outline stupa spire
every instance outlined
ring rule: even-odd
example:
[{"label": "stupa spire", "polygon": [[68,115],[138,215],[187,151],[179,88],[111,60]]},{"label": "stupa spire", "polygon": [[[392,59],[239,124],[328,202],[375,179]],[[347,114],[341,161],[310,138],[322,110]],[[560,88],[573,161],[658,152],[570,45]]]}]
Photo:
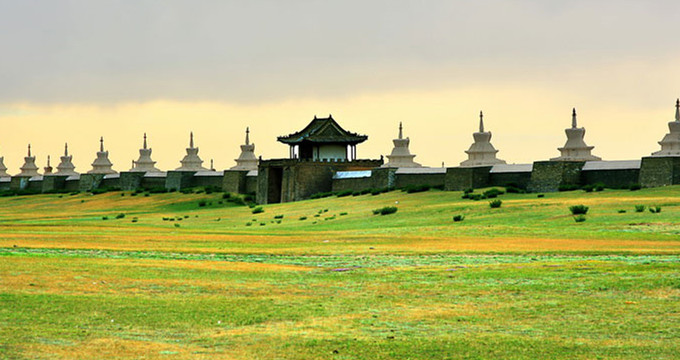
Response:
[{"label": "stupa spire", "polygon": [[61,156],[60,159],[61,161],[57,167],[56,175],[63,175],[67,176],[78,175],[78,173],[74,171],[75,167],[72,163],[72,157],[68,153],[68,145],[69,144],[65,143],[64,152],[64,156]]},{"label": "stupa spire", "polygon": [[180,161],[181,165],[176,171],[202,171],[209,170],[202,166],[203,160],[202,161],[198,155],[199,149],[200,148],[194,147],[194,141],[193,132],[190,132],[190,139],[189,148],[186,148],[187,155]]},{"label": "stupa spire", "polygon": [[479,132],[482,133],[484,132],[483,114],[483,113],[480,109],[480,113],[479,115],[480,119],[479,126]]},{"label": "stupa spire", "polygon": [[246,130],[245,144],[240,146],[241,152],[238,159],[235,160],[237,164],[229,170],[245,170],[249,171],[258,169],[258,160],[255,154],[254,155],[255,144],[251,144],[249,138],[249,127],[247,127]]},{"label": "stupa spire", "polygon": [[151,159],[152,149],[148,148],[147,141],[147,135],[148,134],[144,133],[143,138],[143,147],[139,151],[140,155],[137,161],[132,160],[132,166],[130,170],[132,172],[160,172],[162,171],[155,167],[156,162]]},{"label": "stupa spire", "polygon": [[409,137],[403,138],[403,126],[400,121],[399,128],[398,138],[393,139],[394,146],[389,156],[387,154],[388,162],[382,165],[382,167],[401,168],[411,168],[422,167],[421,164],[414,162],[414,158],[416,155],[411,154],[409,148],[410,141]]},{"label": "stupa spire", "polygon": [[577,123],[576,111],[574,107],[572,110],[572,123],[570,128],[565,129],[565,133],[567,137],[567,141],[563,147],[558,148],[561,154],[559,157],[549,159],[552,161],[598,161],[602,160],[601,158],[590,154],[594,146],[589,146],[584,142],[585,128],[578,128]]},{"label": "stupa spire", "polygon": [[474,133],[473,134],[474,143],[465,151],[468,155],[468,159],[460,163],[460,167],[491,166],[497,164],[505,164],[506,162],[496,157],[497,151],[490,142],[492,136],[491,132],[485,132],[483,120],[483,111],[479,111],[479,131]]},{"label": "stupa spire", "polygon": [[31,177],[40,175],[38,172],[38,168],[35,163],[35,157],[31,153],[31,146],[32,145],[28,144],[28,155],[24,158],[25,162],[20,169],[22,171],[17,176],[24,176]]},{"label": "stupa spire", "polygon": [[669,131],[659,143],[661,146],[661,150],[656,152],[652,153],[652,156],[680,156],[680,99],[677,99],[675,105],[675,120],[668,123]]},{"label": "stupa spire", "polygon": [[108,157],[109,153],[104,150],[104,142],[103,135],[100,139],[100,151],[96,153],[96,158],[91,165],[92,165],[92,170],[88,171],[88,173],[93,174],[114,174],[117,172],[112,169],[112,164]]},{"label": "stupa spire", "polygon": [[51,163],[51,158],[49,154],[47,157],[47,164],[45,168],[44,166],[44,174],[47,175],[52,174],[52,172],[53,168],[51,166],[50,161]]}]

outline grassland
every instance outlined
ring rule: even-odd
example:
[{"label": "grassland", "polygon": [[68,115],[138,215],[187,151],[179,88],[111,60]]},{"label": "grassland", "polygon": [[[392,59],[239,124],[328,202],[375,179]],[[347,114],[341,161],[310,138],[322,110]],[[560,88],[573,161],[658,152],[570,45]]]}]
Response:
[{"label": "grassland", "polygon": [[[636,191],[573,192],[548,194],[504,194],[501,208],[491,209],[487,201],[461,200],[461,193],[436,191],[414,194],[398,192],[263,206],[262,214],[224,200],[221,194],[154,194],[147,196],[124,193],[25,196],[0,198],[0,358],[76,359],[97,358],[353,359],[550,358],[589,359],[595,358],[676,359],[680,346],[680,186]],[[567,207],[578,204],[590,206],[585,222],[575,222]],[[371,214],[373,209],[396,205],[398,213],[383,216]],[[635,212],[634,205],[661,206],[661,213]],[[466,216],[463,222],[451,221],[457,213]]]}]

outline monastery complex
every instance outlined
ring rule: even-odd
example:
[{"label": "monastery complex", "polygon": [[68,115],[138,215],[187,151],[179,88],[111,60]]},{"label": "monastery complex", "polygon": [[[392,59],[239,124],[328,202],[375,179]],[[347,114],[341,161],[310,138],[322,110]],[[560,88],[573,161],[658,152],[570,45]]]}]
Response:
[{"label": "monastery complex", "polygon": [[565,129],[566,143],[558,148],[560,155],[551,159],[527,164],[508,164],[497,156],[498,151],[491,143],[492,133],[485,129],[483,112],[479,113],[479,131],[472,134],[473,142],[465,152],[469,158],[455,167],[426,167],[415,161],[416,155],[411,153],[409,137],[405,137],[401,122],[388,159],[358,159],[357,146],[367,140],[368,136],[347,131],[330,115],[326,118],[314,118],[303,130],[287,135],[277,137],[278,141],[289,146],[289,158],[264,160],[256,156],[255,145],[250,142],[250,130],[246,129],[245,140],[234,166],[227,170],[216,171],[212,165],[205,167],[191,133],[185,155],[176,169],[165,171],[157,168],[145,133],[137,160],[132,160],[129,171],[116,172],[105,148],[104,137],[100,138],[100,147],[89,170],[77,173],[66,143],[55,172],[47,156],[47,165],[41,173],[29,143],[23,165],[15,175],[10,175],[4,163],[4,158],[0,156],[0,190],[19,193],[43,193],[67,191],[90,191],[95,189],[128,190],[161,188],[178,190],[194,187],[217,187],[233,193],[255,194],[258,203],[262,204],[305,200],[317,193],[405,187],[416,185],[427,185],[452,190],[493,186],[513,186],[535,192],[556,191],[564,186],[576,187],[591,184],[602,184],[607,187],[622,188],[637,184],[643,187],[653,187],[680,184],[680,98],[675,102],[675,119],[669,122],[669,131],[659,143],[660,150],[640,159],[621,161],[605,161],[592,153],[594,147],[585,142],[585,128],[578,126],[576,109],[572,110],[571,126]]}]

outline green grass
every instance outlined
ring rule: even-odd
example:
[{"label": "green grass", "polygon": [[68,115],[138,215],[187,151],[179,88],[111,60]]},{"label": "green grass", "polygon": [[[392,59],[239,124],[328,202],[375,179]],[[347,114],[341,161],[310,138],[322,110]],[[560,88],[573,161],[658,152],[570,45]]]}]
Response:
[{"label": "green grass", "polygon": [[[47,195],[0,198],[0,358],[43,358],[72,359],[113,358],[338,359],[565,358],[672,359],[680,352],[680,318],[677,311],[680,287],[680,187],[626,191],[550,193],[539,199],[535,194],[501,194],[502,208],[491,209],[487,201],[462,200],[460,192],[429,191],[410,194],[398,191],[375,195],[351,196],[263,206],[265,212],[253,215],[251,208],[221,201],[222,194],[155,194],[132,197],[116,193],[65,196]],[[568,207],[579,204],[589,207],[586,223],[575,223]],[[637,204],[663,207],[661,213],[633,212]],[[388,216],[373,216],[372,209],[395,206],[399,211]],[[465,215],[465,221],[453,223],[453,215]]]}]

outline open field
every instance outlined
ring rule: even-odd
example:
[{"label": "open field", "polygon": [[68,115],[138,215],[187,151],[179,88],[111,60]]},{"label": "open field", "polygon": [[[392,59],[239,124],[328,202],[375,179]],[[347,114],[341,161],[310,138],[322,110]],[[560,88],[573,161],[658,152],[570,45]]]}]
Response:
[{"label": "open field", "polygon": [[[436,191],[414,194],[396,191],[381,195],[333,198],[264,206],[261,214],[223,200],[221,194],[107,194],[47,195],[0,198],[0,358],[77,359],[95,358],[356,359],[543,358],[591,359],[595,358],[672,359],[680,350],[680,186],[636,191],[575,192],[548,194],[504,194],[502,207],[492,210],[486,201],[461,200],[461,193]],[[590,206],[585,222],[576,223],[567,208],[578,203]],[[388,205],[400,209],[394,215],[373,215],[371,210]],[[661,213],[634,212],[634,205],[661,206]],[[453,223],[452,215],[465,214],[465,221]]]}]

